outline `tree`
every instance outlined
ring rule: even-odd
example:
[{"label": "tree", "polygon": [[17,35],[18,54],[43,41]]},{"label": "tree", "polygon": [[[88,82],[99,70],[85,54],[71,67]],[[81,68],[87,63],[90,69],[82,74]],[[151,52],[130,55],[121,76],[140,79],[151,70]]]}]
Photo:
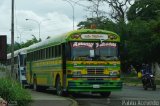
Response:
[{"label": "tree", "polygon": [[127,14],[128,20],[131,21],[139,18],[139,19],[148,21],[154,19],[155,19],[159,16],[160,10],[160,0],[136,0],[134,4],[132,5]]},{"label": "tree", "polygon": [[79,28],[80,29],[84,28],[82,29],[86,28],[84,29],[88,28],[91,28],[92,25],[96,25],[96,28],[99,29],[104,29],[112,31],[115,31],[114,27],[115,25],[116,24],[109,19],[104,17],[100,17],[96,18],[88,18],[84,21],[79,22],[79,24],[77,25]]},{"label": "tree", "polygon": [[[107,3],[109,4],[112,9],[111,15],[112,19],[108,19],[110,17],[97,15],[98,17],[87,18],[86,21],[83,21],[79,23],[80,28],[88,28],[92,24],[96,24],[98,29],[100,29],[109,30],[117,33],[121,38],[121,44],[120,49],[122,68],[123,71],[127,70],[127,64],[132,64],[135,66],[138,64],[160,62],[159,49],[160,51],[160,17],[160,0],[136,0],[133,4],[132,0],[100,0],[100,2]],[[93,0],[87,0],[89,1],[93,3]]]},{"label": "tree", "polygon": [[153,20],[150,22],[151,26],[150,27],[152,32],[151,41],[152,41],[151,44],[151,48],[152,54],[151,52],[152,62],[159,62],[160,64],[160,58],[159,54],[160,46],[160,18],[157,20]]},{"label": "tree", "polygon": [[[27,42],[26,43],[23,43],[21,44],[21,48],[27,47],[35,43],[38,43],[39,42],[39,40],[37,40],[37,38],[34,35],[32,35],[34,37],[31,40],[27,40]],[[41,41],[41,40],[40,41]]]},{"label": "tree", "polygon": [[110,12],[111,18],[115,19],[116,22],[124,22],[125,24],[126,20],[126,14],[129,8],[132,4],[132,1],[134,0],[103,0],[106,1],[108,3],[112,10],[111,14]]},{"label": "tree", "polygon": [[129,52],[128,55],[129,55],[129,59],[128,60],[132,62],[142,63],[146,62],[149,63],[160,62],[160,56],[158,55],[158,51],[160,48],[160,33],[159,35],[160,29],[159,31],[160,25],[160,17],[159,19],[160,13],[159,15],[158,10],[160,7],[160,1],[158,0],[137,0],[130,8],[127,14],[128,19],[129,21],[128,25],[129,31],[129,36],[127,48]]},{"label": "tree", "polygon": [[97,19],[101,17],[104,17],[106,15],[103,15],[107,13],[105,11],[100,9],[103,5],[104,7],[104,0],[89,0],[87,1],[91,2],[91,5],[93,6],[88,7],[88,9],[91,13],[92,14],[92,18],[97,18]]},{"label": "tree", "polygon": [[[33,38],[30,40],[26,40],[28,41],[24,43],[24,42],[21,43],[15,42],[14,48],[14,52],[15,51],[22,48],[28,47],[33,44],[36,43],[38,43],[40,41],[38,40],[37,39],[33,34]],[[9,44],[7,44],[7,53],[10,53],[11,51],[11,45]]]},{"label": "tree", "polygon": [[[89,1],[93,4],[92,8],[88,8],[93,10],[90,10],[91,12],[96,14],[97,17],[101,16],[99,15],[103,13],[108,13],[107,11],[105,12],[99,9],[101,4],[106,5],[108,7],[107,5],[109,5],[110,9],[111,7],[111,12],[109,12],[109,15],[112,17],[110,18],[117,22],[124,22],[125,24],[126,20],[126,14],[129,8],[133,3],[133,0],[87,0]],[[108,10],[107,8],[106,10]],[[108,4],[105,4],[106,3]]]},{"label": "tree", "polygon": [[151,51],[150,52],[151,37],[150,39],[151,35],[151,32],[149,26],[151,25],[145,21],[140,20],[136,20],[132,22],[131,21],[128,25],[129,29],[129,39],[127,41],[128,56],[128,58],[129,56],[128,61],[132,63],[139,63],[139,64],[141,63],[150,61],[150,57],[149,55]]}]

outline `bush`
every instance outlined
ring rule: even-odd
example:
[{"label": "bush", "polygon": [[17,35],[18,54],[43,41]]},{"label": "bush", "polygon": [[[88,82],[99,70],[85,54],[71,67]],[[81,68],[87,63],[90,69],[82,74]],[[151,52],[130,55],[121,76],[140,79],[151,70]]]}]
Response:
[{"label": "bush", "polygon": [[6,68],[1,66],[0,67],[0,72],[5,72],[6,70]]},{"label": "bush", "polygon": [[15,81],[11,80],[12,79],[1,78],[0,81],[0,96],[4,99],[9,103],[12,102],[16,102],[17,106],[27,106],[32,102],[31,97],[31,95],[26,91],[28,90],[23,89],[20,84]]}]

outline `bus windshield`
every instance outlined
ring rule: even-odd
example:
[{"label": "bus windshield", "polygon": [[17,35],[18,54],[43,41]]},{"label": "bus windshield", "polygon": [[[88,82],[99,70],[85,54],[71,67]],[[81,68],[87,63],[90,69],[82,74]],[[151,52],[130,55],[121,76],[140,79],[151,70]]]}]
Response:
[{"label": "bus windshield", "polygon": [[87,61],[92,60],[117,60],[118,58],[118,47],[116,43],[104,42],[100,43],[96,42],[97,43],[83,42],[75,42],[71,43],[71,59],[74,60],[89,60]]},{"label": "bus windshield", "polygon": [[95,55],[99,57],[100,60],[117,60],[118,58],[118,48],[116,43],[108,43],[102,42],[104,43],[94,43],[96,44],[95,51]]},{"label": "bus windshield", "polygon": [[90,56],[90,50],[94,50],[93,45],[95,44],[93,43],[79,42],[75,42],[71,44],[72,57],[71,55],[72,60],[89,60],[87,58],[91,57]]}]

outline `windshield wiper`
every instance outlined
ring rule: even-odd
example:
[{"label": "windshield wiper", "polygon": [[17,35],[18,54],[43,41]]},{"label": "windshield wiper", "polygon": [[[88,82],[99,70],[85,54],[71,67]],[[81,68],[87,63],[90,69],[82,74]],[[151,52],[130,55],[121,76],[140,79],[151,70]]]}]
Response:
[{"label": "windshield wiper", "polygon": [[76,60],[81,61],[84,60],[92,60],[92,58],[88,55],[84,55],[86,56],[78,56],[73,59]]},{"label": "windshield wiper", "polygon": [[116,60],[119,59],[115,56],[101,56],[100,59],[103,60]]}]

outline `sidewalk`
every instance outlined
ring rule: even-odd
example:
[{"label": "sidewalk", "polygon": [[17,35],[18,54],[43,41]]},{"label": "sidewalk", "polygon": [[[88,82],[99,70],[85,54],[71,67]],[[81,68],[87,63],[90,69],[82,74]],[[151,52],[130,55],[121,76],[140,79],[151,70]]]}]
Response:
[{"label": "sidewalk", "polygon": [[30,90],[28,91],[32,94],[33,104],[32,102],[31,106],[78,106],[77,102],[75,100],[68,98],[59,96],[52,94],[48,93],[50,94],[41,92],[37,92]]}]

